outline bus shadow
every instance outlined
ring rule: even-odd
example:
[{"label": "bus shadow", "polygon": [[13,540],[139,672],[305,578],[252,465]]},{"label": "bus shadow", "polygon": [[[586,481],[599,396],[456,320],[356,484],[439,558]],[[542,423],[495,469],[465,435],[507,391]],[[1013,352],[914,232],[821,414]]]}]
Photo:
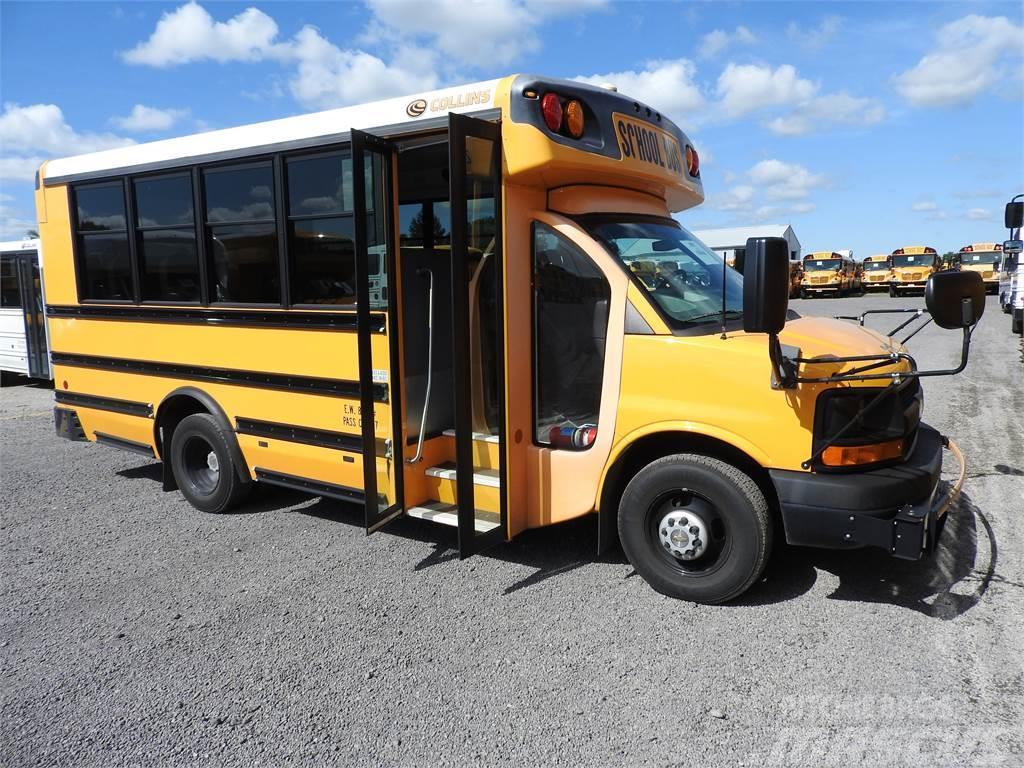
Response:
[{"label": "bus shadow", "polygon": [[892,558],[879,550],[814,550],[782,545],[777,549],[761,583],[731,605],[763,605],[792,599],[809,591],[817,581],[820,572],[827,572],[840,581],[827,599],[866,603],[891,604],[942,620],[951,620],[967,612],[981,601],[993,581],[1000,581],[996,571],[998,547],[994,532],[987,518],[966,493],[962,494],[949,515],[936,552],[929,558],[919,561],[909,561]]},{"label": "bus shadow", "polygon": [[[760,582],[728,606],[737,608],[778,603],[798,598],[812,589],[823,571],[838,579],[838,584],[827,599],[896,605],[941,620],[950,620],[965,613],[979,603],[993,582],[1024,589],[1024,583],[1007,581],[997,574],[998,546],[991,524],[967,493],[963,493],[950,513],[934,556],[920,561],[897,560],[878,550],[824,550],[778,545]],[[502,593],[508,595],[599,562],[628,566],[628,562],[618,545],[598,558],[596,518],[589,516],[551,526],[522,532],[514,540],[482,552],[481,557],[534,569],[529,575],[506,586]],[[256,514],[276,511],[306,515],[360,529],[365,526],[362,506],[281,488],[257,485],[251,498],[234,514]],[[456,530],[406,516],[390,522],[382,533],[429,544],[429,552],[411,567],[416,572],[459,560]],[[149,463],[117,472],[122,478],[161,481],[160,463]],[[622,578],[637,576],[631,568]]]}]

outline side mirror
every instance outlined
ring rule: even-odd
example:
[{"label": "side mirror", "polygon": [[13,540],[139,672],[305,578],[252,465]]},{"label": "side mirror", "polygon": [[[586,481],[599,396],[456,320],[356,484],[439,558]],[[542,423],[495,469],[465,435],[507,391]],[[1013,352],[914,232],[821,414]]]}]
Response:
[{"label": "side mirror", "polygon": [[945,271],[932,274],[927,281],[925,292],[926,306],[934,321],[939,326],[946,329],[966,328],[976,324],[983,314],[985,306],[985,289],[980,273],[971,271]]},{"label": "side mirror", "polygon": [[1024,251],[1024,241],[1020,240],[1008,240],[1003,242],[1003,250],[1004,254],[1011,254],[1015,255]]},{"label": "side mirror", "polygon": [[747,240],[743,261],[743,328],[745,332],[777,334],[784,328],[788,306],[789,284],[789,245],[785,238],[751,238]]},{"label": "side mirror", "polygon": [[1006,204],[1004,216],[1004,222],[1007,229],[1016,229],[1021,228],[1024,223],[1024,202],[1019,201],[1017,202],[1010,202]]}]

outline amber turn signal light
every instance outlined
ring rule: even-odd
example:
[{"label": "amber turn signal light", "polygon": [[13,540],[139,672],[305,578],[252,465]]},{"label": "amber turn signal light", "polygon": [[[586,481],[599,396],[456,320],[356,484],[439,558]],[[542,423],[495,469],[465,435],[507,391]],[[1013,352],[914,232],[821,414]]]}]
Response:
[{"label": "amber turn signal light", "polygon": [[827,466],[850,466],[872,464],[887,460],[901,458],[903,449],[903,439],[896,439],[880,443],[852,446],[829,446],[823,453],[821,459],[823,464]]},{"label": "amber turn signal light", "polygon": [[581,103],[578,100],[574,99],[569,101],[565,107],[565,127],[570,136],[575,139],[579,139],[584,134],[584,111]]}]

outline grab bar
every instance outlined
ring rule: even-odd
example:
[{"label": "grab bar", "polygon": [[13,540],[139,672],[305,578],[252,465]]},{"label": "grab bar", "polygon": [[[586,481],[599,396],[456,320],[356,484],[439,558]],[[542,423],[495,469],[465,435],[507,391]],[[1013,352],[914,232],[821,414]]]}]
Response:
[{"label": "grab bar", "polygon": [[416,271],[418,275],[425,274],[429,276],[428,299],[428,339],[427,362],[427,380],[416,451],[415,456],[405,461],[410,464],[418,463],[422,458],[422,451],[425,434],[426,419],[430,400],[432,381],[432,365],[434,336],[433,332],[434,298],[434,278],[433,271],[428,268],[422,268]]}]

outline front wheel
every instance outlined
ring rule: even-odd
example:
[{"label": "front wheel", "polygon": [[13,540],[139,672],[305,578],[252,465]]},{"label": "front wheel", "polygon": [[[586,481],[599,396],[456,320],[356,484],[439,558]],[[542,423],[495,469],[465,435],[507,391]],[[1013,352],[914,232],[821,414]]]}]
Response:
[{"label": "front wheel", "polygon": [[185,417],[174,430],[171,442],[170,461],[175,480],[183,495],[190,504],[201,511],[213,513],[223,513],[240,503],[251,489],[251,483],[243,481],[240,477],[229,447],[228,438],[215,418],[207,413],[198,413]]},{"label": "front wheel", "polygon": [[717,459],[695,454],[678,454],[656,460],[637,473],[626,487],[619,507],[618,528],[623,549],[634,568],[655,590],[669,596],[701,603],[716,604],[734,599],[747,590],[763,572],[771,547],[772,533],[767,502],[755,482],[737,468]]}]

